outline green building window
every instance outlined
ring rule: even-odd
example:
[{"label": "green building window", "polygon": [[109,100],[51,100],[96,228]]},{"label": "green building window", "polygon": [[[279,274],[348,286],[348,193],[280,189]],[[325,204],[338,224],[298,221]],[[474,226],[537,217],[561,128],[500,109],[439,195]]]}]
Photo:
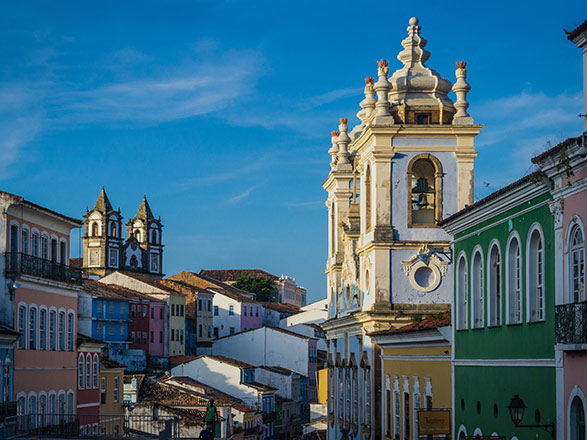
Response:
[{"label": "green building window", "polygon": [[472,310],[473,320],[472,318],[473,328],[484,328],[484,289],[483,258],[480,250],[477,250],[473,257],[472,268]]},{"label": "green building window", "polygon": [[501,259],[500,250],[498,244],[494,242],[489,254],[488,277],[488,286],[489,290],[488,294],[489,302],[488,306],[489,310],[488,317],[490,326],[497,326],[501,325],[501,304],[502,298],[501,294],[502,284]]},{"label": "green building window", "polygon": [[468,301],[468,287],[467,264],[466,258],[463,254],[458,261],[457,278],[457,330],[463,330],[468,328],[468,324],[467,315],[468,311],[467,307]]},{"label": "green building window", "polygon": [[531,231],[529,240],[528,265],[528,294],[529,316],[529,321],[539,321],[544,320],[544,259],[543,242],[541,232],[537,227]]},{"label": "green building window", "polygon": [[508,248],[507,276],[508,280],[508,324],[516,324],[521,323],[521,310],[521,252],[518,238],[514,236],[510,241]]}]

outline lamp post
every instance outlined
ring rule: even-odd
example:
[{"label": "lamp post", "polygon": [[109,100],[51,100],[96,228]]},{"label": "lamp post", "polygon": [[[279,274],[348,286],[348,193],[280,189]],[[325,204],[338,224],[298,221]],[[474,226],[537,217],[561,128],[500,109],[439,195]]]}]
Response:
[{"label": "lamp post", "polygon": [[555,430],[555,421],[549,424],[545,424],[523,425],[520,424],[523,418],[526,407],[527,408],[520,396],[516,394],[509,403],[508,408],[510,415],[512,421],[517,428],[543,428],[547,430],[551,430],[552,439],[555,440],[556,435]]}]

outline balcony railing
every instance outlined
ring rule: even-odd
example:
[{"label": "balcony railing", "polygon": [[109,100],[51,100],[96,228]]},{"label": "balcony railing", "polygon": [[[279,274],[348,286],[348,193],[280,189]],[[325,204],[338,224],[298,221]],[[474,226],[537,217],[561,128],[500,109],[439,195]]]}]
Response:
[{"label": "balcony railing", "polygon": [[555,312],[556,338],[556,343],[561,344],[587,344],[587,301],[583,302],[567,304],[556,306]]},{"label": "balcony railing", "polygon": [[6,268],[7,273],[17,274],[18,273],[58,281],[77,284],[81,284],[82,280],[82,269],[76,268],[53,261],[22,253],[12,252],[6,252],[7,261]]},{"label": "balcony railing", "polygon": [[2,422],[7,418],[16,416],[17,412],[17,409],[16,402],[3,402],[1,403],[0,404],[0,422]]},{"label": "balcony railing", "polygon": [[148,415],[97,415],[41,414],[18,415],[12,418],[15,437],[38,438],[64,437],[85,438],[93,438],[106,437],[110,439],[117,438],[139,437],[144,438],[148,437],[159,438],[159,433],[165,429],[167,424],[171,429],[167,438],[175,439],[180,437],[179,419],[169,416],[159,416],[155,418]]}]

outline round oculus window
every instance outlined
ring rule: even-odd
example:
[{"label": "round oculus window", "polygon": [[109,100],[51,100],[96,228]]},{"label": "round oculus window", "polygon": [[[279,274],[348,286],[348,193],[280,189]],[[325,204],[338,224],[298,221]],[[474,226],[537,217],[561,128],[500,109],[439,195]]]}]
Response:
[{"label": "round oculus window", "polygon": [[422,266],[416,270],[414,276],[414,280],[421,288],[426,289],[430,287],[434,282],[435,278],[435,274],[430,268],[426,266]]}]

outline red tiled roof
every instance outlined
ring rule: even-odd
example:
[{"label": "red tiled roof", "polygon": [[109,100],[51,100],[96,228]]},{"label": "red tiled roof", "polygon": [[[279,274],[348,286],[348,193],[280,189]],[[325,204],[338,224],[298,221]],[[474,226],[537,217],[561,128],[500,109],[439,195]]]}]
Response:
[{"label": "red tiled roof", "polygon": [[205,290],[210,290],[241,302],[254,302],[254,294],[241,290],[217,280],[201,275],[186,271],[184,271],[167,278],[167,280],[176,281],[180,281],[195,288]]},{"label": "red tiled roof", "polygon": [[369,336],[373,336],[386,335],[416,331],[437,329],[443,327],[451,326],[451,315],[450,311],[444,311],[440,317],[436,316],[429,317],[420,321],[416,321],[398,328],[392,328],[368,333]]},{"label": "red tiled roof", "polygon": [[110,359],[102,358],[100,361],[102,368],[108,369],[113,368],[111,369],[118,368],[126,368],[126,366]]},{"label": "red tiled roof", "polygon": [[259,277],[275,281],[279,280],[279,277],[264,271],[260,269],[228,269],[226,270],[201,270],[199,274],[224,282],[233,282],[242,276],[246,276]]},{"label": "red tiled roof", "polygon": [[180,365],[184,363],[186,363],[193,360],[197,358],[197,356],[183,355],[177,355],[173,356],[169,356],[169,365],[170,367]]},{"label": "red tiled roof", "polygon": [[137,299],[146,300],[154,302],[161,302],[161,300],[140,292],[127,288],[113,284],[106,284],[96,280],[84,279],[83,282],[83,286],[82,290],[94,296],[104,298],[108,298],[120,300],[130,300]]},{"label": "red tiled roof", "polygon": [[239,368],[254,368],[256,367],[252,365],[226,356],[220,355],[204,355],[199,357],[206,357],[220,361],[220,362],[235,366]]},{"label": "red tiled roof", "polygon": [[201,382],[195,380],[189,377],[182,376],[178,377],[172,376],[161,380],[164,382],[172,380],[201,388],[205,391],[205,395],[207,399],[213,398],[218,406],[225,406],[222,404],[227,404],[242,412],[254,412],[257,410],[240,403],[240,399],[223,392]]},{"label": "red tiled roof", "polygon": [[[159,280],[154,280],[142,275],[127,271],[122,272],[123,273],[128,276],[151,286],[157,289],[163,290],[172,293],[176,293],[180,295],[182,293],[177,292],[173,289],[160,282]],[[158,293],[157,291],[152,293]]]},{"label": "red tiled roof", "polygon": [[290,313],[295,314],[300,312],[300,311],[299,307],[287,304],[278,303],[270,302],[260,302],[264,307],[275,310],[276,311],[284,313]]}]

